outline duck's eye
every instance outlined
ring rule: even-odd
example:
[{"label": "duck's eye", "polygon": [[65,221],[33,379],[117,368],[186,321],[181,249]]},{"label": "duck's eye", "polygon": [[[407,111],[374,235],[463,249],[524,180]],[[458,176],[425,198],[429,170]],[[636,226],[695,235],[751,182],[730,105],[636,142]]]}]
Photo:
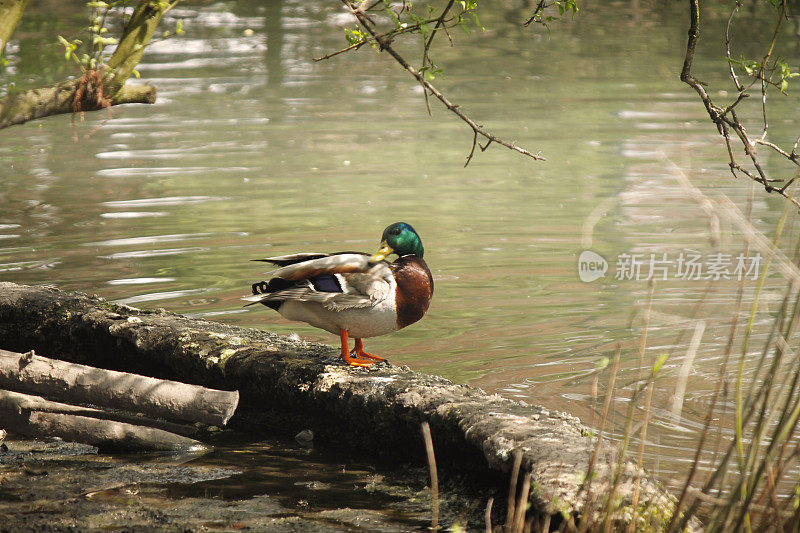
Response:
[{"label": "duck's eye", "polygon": [[401,233],[401,229],[399,228],[392,228],[389,233],[392,235],[398,235]]}]

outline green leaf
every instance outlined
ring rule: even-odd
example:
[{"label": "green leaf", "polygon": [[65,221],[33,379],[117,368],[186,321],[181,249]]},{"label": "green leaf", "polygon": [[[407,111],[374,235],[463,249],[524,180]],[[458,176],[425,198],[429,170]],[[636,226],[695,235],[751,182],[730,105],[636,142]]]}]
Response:
[{"label": "green leaf", "polygon": [[669,357],[668,353],[663,353],[659,355],[653,367],[652,371],[652,375],[655,376],[660,370]]},{"label": "green leaf", "polygon": [[361,43],[364,39],[363,35],[359,29],[349,29],[345,28],[345,37],[349,44],[353,45]]},{"label": "green leaf", "polygon": [[783,79],[780,84],[780,91],[782,92],[786,92],[787,88],[788,90],[789,83],[787,79]]}]

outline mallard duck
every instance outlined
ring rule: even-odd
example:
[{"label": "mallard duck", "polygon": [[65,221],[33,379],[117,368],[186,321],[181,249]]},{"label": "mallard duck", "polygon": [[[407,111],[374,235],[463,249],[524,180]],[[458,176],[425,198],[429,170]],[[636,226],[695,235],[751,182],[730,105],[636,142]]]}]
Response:
[{"label": "mallard duck", "polygon": [[[260,303],[275,310],[288,320],[301,321],[340,336],[341,344],[341,359],[353,366],[368,367],[386,359],[365,352],[362,339],[394,332],[420,320],[428,309],[433,292],[433,281],[431,273],[423,258],[424,249],[418,233],[407,223],[397,222],[384,229],[378,251],[372,256],[360,252],[316,253],[303,253],[259,259],[280,267],[270,273],[271,279],[252,284],[252,296],[242,298],[252,304]],[[352,336],[355,340],[355,348],[351,355],[348,340]],[[390,264],[384,259],[394,254],[399,257]]]}]

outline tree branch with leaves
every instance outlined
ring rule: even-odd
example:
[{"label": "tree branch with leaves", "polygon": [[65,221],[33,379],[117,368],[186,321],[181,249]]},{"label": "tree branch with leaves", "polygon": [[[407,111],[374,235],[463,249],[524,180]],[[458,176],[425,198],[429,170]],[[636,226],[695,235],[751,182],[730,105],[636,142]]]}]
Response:
[{"label": "tree branch with leaves", "polygon": [[[431,5],[426,5],[424,16],[413,10],[410,3],[405,1],[395,2],[388,0],[364,0],[360,2],[341,0],[358,23],[357,29],[346,29],[346,36],[350,46],[317,59],[322,60],[369,45],[381,52],[386,52],[410,74],[423,88],[429,113],[430,109],[429,99],[431,95],[471,128],[473,135],[471,148],[466,158],[465,166],[469,164],[478,149],[485,151],[493,143],[525,155],[535,160],[545,160],[540,152],[535,153],[491,133],[465,113],[460,106],[449,99],[432,83],[441,70],[432,59],[430,53],[436,36],[443,32],[453,45],[450,29],[460,28],[470,33],[470,22],[482,29],[477,16],[477,0],[448,0],[442,9],[438,10]],[[415,67],[393,47],[393,41],[398,37],[417,34],[422,38],[423,52],[419,66]]]},{"label": "tree branch with leaves", "polygon": [[[800,156],[797,151],[800,136],[791,149],[787,150],[768,140],[767,95],[775,90],[785,95],[791,78],[799,75],[790,71],[785,58],[775,56],[775,50],[783,23],[787,16],[787,0],[765,0],[775,11],[775,20],[772,35],[763,57],[758,60],[747,59],[742,55],[736,60],[731,52],[733,23],[743,3],[738,0],[728,19],[725,35],[726,57],[729,67],[729,76],[736,89],[736,95],[732,102],[725,106],[714,104],[706,88],[706,84],[698,80],[692,72],[693,63],[700,34],[700,13],[699,0],[689,0],[690,25],[684,62],[680,77],[682,81],[694,89],[703,103],[710,118],[725,141],[729,159],[728,165],[734,177],[744,176],[762,185],[767,193],[776,192],[800,208],[800,204],[788,188],[796,181],[797,174],[789,179],[769,177],[757,151],[757,146],[765,146],[796,167],[800,167]],[[750,97],[753,90],[759,93],[761,128],[758,138],[751,136],[740,119],[737,111]],[[747,166],[741,163],[737,157],[738,147],[742,148]]]},{"label": "tree branch with leaves", "polygon": [[[52,86],[11,94],[0,99],[0,129],[51,115],[98,110],[125,103],[155,103],[156,90],[153,86],[131,85],[126,83],[131,76],[139,77],[135,68],[153,38],[162,19],[180,0],[164,1],[140,0],[128,17],[122,13],[132,2],[124,1],[105,2],[93,1],[86,3],[90,11],[87,43],[80,39],[68,40],[61,36],[57,37],[64,48],[64,59],[76,64],[80,71],[79,78],[64,81]],[[105,22],[112,15],[125,17],[123,29],[119,39],[110,36]],[[174,32],[165,32],[166,36],[183,33],[182,26],[179,22]],[[0,20],[4,19],[6,6],[0,2]],[[113,53],[109,57],[105,50],[115,45]]]}]

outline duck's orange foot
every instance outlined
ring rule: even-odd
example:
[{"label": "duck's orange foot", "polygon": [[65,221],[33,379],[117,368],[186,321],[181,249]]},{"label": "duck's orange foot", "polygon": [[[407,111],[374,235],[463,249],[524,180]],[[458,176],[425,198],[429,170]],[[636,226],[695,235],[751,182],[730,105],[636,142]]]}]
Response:
[{"label": "duck's orange foot", "polygon": [[342,353],[341,358],[343,360],[351,366],[360,367],[369,367],[371,366],[376,362],[371,360],[355,357],[351,357],[349,353]]},{"label": "duck's orange foot", "polygon": [[[348,332],[344,329],[340,329],[341,347],[341,351],[340,358],[348,364],[348,365],[358,367],[369,367],[373,365],[374,361],[366,358],[356,357],[351,357],[348,345]],[[360,339],[357,339],[356,344],[357,349],[359,345]],[[363,344],[362,346],[362,352],[363,350]]]},{"label": "duck's orange foot", "polygon": [[365,358],[380,362],[387,360],[382,357],[373,355],[368,353],[364,351],[363,346],[363,342],[361,338],[356,338],[355,346],[354,350],[355,354],[358,358]]}]

